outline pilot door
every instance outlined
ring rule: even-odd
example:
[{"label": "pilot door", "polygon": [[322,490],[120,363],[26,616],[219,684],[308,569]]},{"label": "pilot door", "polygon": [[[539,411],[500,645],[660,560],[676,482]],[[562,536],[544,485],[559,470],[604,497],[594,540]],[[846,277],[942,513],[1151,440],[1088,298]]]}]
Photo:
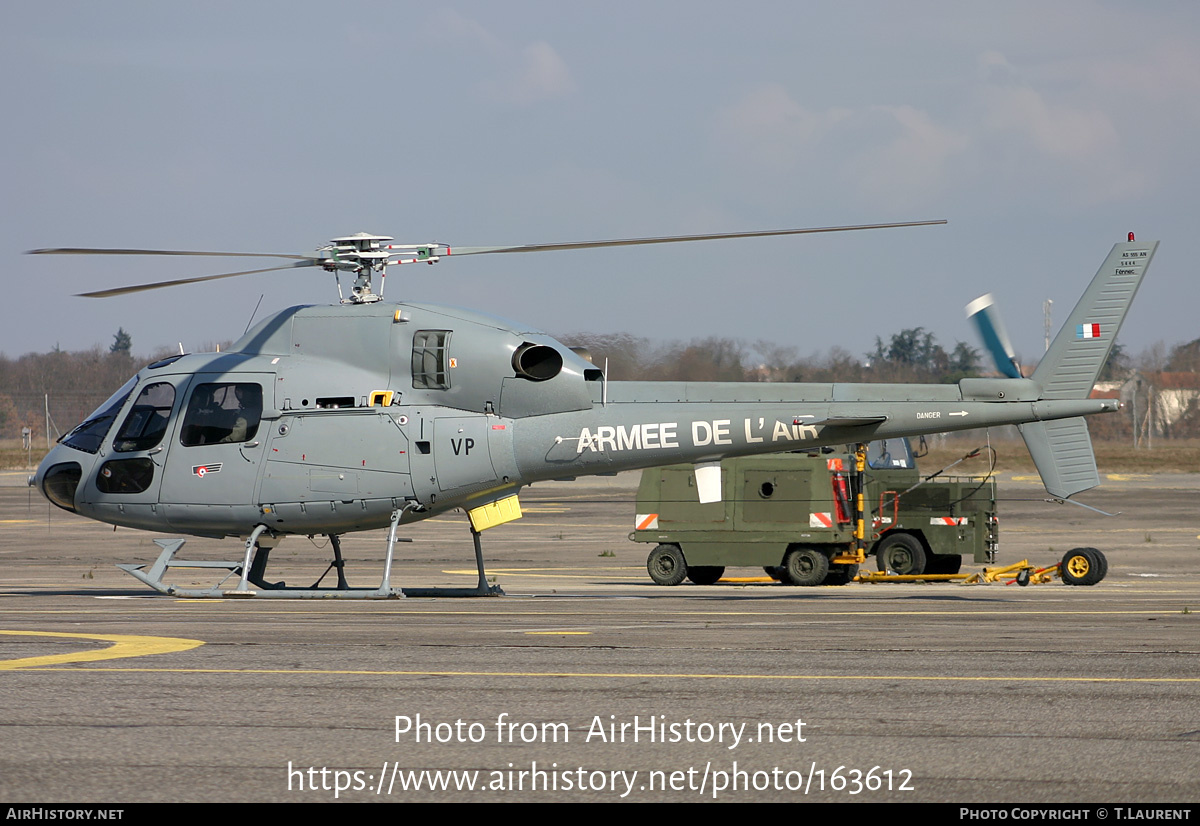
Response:
[{"label": "pilot door", "polygon": [[95,473],[83,481],[80,497],[83,502],[115,505],[122,511],[132,514],[153,512],[153,505],[159,501],[159,488],[163,480],[166,451],[170,444],[169,432],[173,419],[172,412],[178,409],[186,392],[189,375],[164,375],[140,382],[133,390],[127,411],[124,404],[117,412],[118,427],[113,429],[110,442],[101,445]]},{"label": "pilot door", "polygon": [[176,436],[167,456],[160,498],[164,504],[219,505],[252,505],[263,451],[263,408],[264,388],[272,389],[273,377],[266,374],[223,374],[195,375],[181,414]]}]

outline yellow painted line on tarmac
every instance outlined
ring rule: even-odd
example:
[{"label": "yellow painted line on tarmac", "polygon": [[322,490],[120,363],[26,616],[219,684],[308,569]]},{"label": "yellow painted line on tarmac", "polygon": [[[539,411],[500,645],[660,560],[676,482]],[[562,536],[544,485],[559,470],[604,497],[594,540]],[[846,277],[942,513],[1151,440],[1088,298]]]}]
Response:
[{"label": "yellow painted line on tarmac", "polygon": [[36,668],[66,664],[145,656],[189,650],[204,645],[203,641],[190,639],[152,636],[80,634],[73,633],[30,631],[0,630],[0,635],[64,638],[112,642],[113,646],[103,649],[91,649],[64,654],[4,660],[0,660],[0,670]]},{"label": "yellow painted line on tarmac", "polygon": [[[536,672],[422,670],[393,671],[389,670],[251,669],[216,669],[99,667],[86,672],[200,674],[230,674],[308,676],[315,675],[339,676],[420,677],[477,677],[616,679],[655,679],[770,681],[849,681],[938,682],[1053,683],[1200,684],[1200,677],[1115,677],[1093,676],[1061,677],[1033,676],[973,676],[870,674],[849,675],[829,674],[767,674],[659,672],[583,672],[558,671]],[[70,670],[47,667],[38,671]]]},{"label": "yellow painted line on tarmac", "polygon": [[4,519],[0,520],[0,524],[17,524],[32,523],[36,522],[40,524],[41,520],[25,519]]},{"label": "yellow painted line on tarmac", "polygon": [[589,635],[593,632],[587,631],[526,631],[525,635]]}]

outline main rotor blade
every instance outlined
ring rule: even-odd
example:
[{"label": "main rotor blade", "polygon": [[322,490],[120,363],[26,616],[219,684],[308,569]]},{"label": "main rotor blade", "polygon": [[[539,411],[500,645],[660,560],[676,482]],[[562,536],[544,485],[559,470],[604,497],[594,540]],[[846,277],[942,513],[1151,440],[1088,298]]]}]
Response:
[{"label": "main rotor blade", "polygon": [[985,346],[991,355],[998,371],[1010,378],[1021,378],[1022,374],[1012,345],[994,302],[993,296],[989,293],[974,300],[967,305],[966,310],[967,315],[976,325]]},{"label": "main rotor blade", "polygon": [[221,279],[244,275],[290,269],[300,267],[319,266],[323,263],[317,259],[307,259],[293,264],[261,269],[196,277],[173,280],[77,294],[77,297],[103,298],[180,285]]},{"label": "main rotor blade", "polygon": [[144,255],[167,256],[198,256],[221,257],[264,257],[306,260],[311,260],[311,256],[284,254],[231,252],[128,249],[82,248],[45,248],[30,250],[25,254],[38,255],[48,254],[63,255]]},{"label": "main rotor blade", "polygon": [[780,236],[874,229],[910,227],[946,224],[946,219],[925,221],[845,226],[708,234],[578,242],[535,244],[508,246],[487,246],[467,247],[451,246],[447,254],[456,256],[491,253],[516,253],[643,245],[726,239]]}]

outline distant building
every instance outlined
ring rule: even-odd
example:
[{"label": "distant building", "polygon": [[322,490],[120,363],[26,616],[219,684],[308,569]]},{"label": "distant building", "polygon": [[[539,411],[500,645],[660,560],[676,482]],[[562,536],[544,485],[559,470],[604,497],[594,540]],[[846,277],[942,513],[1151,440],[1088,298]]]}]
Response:
[{"label": "distant building", "polygon": [[1168,438],[1190,435],[1200,427],[1200,374],[1191,372],[1168,372],[1134,371],[1123,381],[1098,382],[1092,391],[1091,398],[1119,398],[1124,406],[1126,415],[1133,418],[1133,426],[1139,442],[1150,437]]}]

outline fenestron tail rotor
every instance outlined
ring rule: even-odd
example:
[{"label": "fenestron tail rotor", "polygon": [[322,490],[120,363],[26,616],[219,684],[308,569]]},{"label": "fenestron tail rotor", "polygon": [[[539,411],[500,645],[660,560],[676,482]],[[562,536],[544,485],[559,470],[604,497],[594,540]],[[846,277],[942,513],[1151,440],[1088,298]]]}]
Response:
[{"label": "fenestron tail rotor", "polygon": [[177,279],[83,293],[81,297],[109,297],[161,288],[294,268],[319,267],[329,272],[347,271],[357,275],[350,297],[342,297],[339,283],[339,298],[344,303],[367,303],[381,300],[372,290],[372,273],[379,273],[382,282],[387,266],[414,263],[436,263],[443,257],[499,253],[525,253],[732,239],[755,238],[862,230],[913,227],[946,224],[945,220],[924,221],[673,236],[665,236],[591,241],[467,247],[434,242],[417,244],[386,244],[393,238],[362,233],[333,239],[329,246],[319,249],[316,255],[202,251],[89,248],[51,248],[32,250],[28,254],[243,257],[257,257],[290,259],[295,262],[274,267]]}]

